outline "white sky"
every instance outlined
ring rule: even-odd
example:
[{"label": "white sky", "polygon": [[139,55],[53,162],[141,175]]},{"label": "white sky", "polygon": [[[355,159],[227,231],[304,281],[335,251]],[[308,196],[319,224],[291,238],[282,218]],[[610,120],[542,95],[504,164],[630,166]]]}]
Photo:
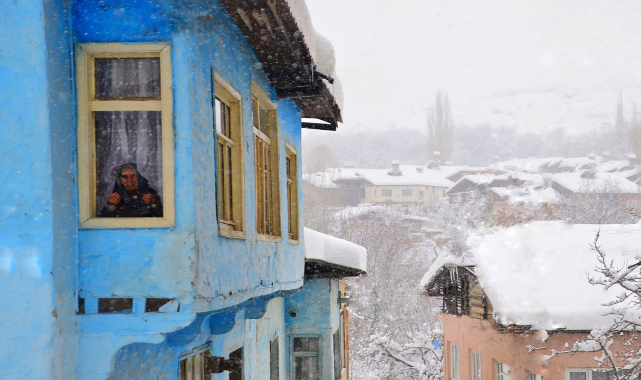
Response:
[{"label": "white sky", "polygon": [[634,102],[638,102],[641,112],[641,1],[464,0],[306,0],[315,28],[333,42],[337,57],[337,72],[342,80],[345,94],[344,129],[361,127],[374,128],[394,123],[398,126],[425,128],[427,107],[432,103],[437,89],[443,89],[450,94],[456,124],[490,123],[494,125],[515,125],[524,130],[538,131],[559,127],[575,132],[613,123],[617,92],[622,89],[628,119]]}]

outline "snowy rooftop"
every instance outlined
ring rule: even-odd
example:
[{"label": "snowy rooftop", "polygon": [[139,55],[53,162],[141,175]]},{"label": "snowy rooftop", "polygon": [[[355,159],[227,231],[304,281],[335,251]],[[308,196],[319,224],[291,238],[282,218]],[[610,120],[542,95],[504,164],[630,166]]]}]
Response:
[{"label": "snowy rooftop", "polygon": [[453,185],[453,182],[445,178],[455,172],[448,170],[440,170],[428,169],[424,166],[406,165],[399,165],[402,175],[398,176],[393,176],[388,174],[392,169],[358,169],[357,173],[364,179],[376,186],[390,186],[399,185],[403,186],[418,185],[440,187],[447,188]]},{"label": "snowy rooftop", "polygon": [[[641,254],[641,225],[573,225],[561,222],[534,222],[500,230],[496,233],[479,238],[472,247],[475,262],[475,273],[494,308],[495,316],[500,323],[539,326],[546,329],[565,328],[572,330],[588,330],[608,322],[610,318],[603,315],[607,310],[602,304],[615,298],[614,290],[606,291],[601,287],[588,284],[588,276],[595,276],[594,268],[597,264],[597,255],[589,248],[600,228],[599,246],[621,267],[625,262],[636,263]],[[428,273],[436,271],[435,267],[444,263],[436,262]]]},{"label": "snowy rooftop", "polygon": [[639,193],[639,186],[633,182],[629,181],[620,174],[605,172],[597,172],[594,179],[590,179],[582,178],[582,174],[586,171],[582,170],[578,171],[552,174],[551,177],[554,181],[566,188],[576,193],[581,193],[589,189],[596,191],[600,189],[608,188],[610,184],[616,184],[620,189],[621,193]]},{"label": "snowy rooftop", "polygon": [[366,272],[367,258],[367,252],[365,248],[356,244],[312,230],[308,228],[304,228],[304,249],[306,262],[313,261],[325,263],[343,270],[343,272],[349,275],[357,275]]}]

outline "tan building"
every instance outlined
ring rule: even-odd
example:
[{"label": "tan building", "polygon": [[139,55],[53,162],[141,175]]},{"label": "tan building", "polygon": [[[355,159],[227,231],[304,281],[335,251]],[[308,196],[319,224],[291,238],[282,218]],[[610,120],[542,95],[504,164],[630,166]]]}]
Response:
[{"label": "tan building", "polygon": [[[561,222],[535,222],[511,227],[478,239],[469,257],[439,257],[421,281],[430,296],[442,298],[443,343],[445,362],[445,380],[513,379],[548,380],[609,380],[615,378],[610,364],[602,365],[594,358],[602,355],[598,351],[561,354],[549,358],[553,351],[569,351],[575,343],[586,340],[591,329],[612,324],[613,317],[605,315],[610,308],[603,305],[616,299],[622,289],[611,288],[605,292],[601,286],[590,285],[588,275],[596,276],[594,269],[598,264],[597,254],[590,247],[599,231],[599,245],[617,267],[641,258],[641,249],[637,243],[641,237],[641,225],[573,225]],[[629,337],[617,335],[609,349],[615,356],[618,369],[624,365],[622,354],[639,349],[638,343],[624,344]]]},{"label": "tan building", "polygon": [[417,207],[430,204],[445,196],[445,191],[454,183],[446,178],[452,171],[428,169],[423,166],[400,165],[393,161],[391,169],[360,169],[356,172],[364,180],[365,192],[365,203],[395,204],[407,207],[408,211],[413,212]]}]

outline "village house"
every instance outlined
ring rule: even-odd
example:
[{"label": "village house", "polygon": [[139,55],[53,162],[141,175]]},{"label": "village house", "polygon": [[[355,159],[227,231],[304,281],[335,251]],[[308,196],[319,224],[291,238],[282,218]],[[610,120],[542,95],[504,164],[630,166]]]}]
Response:
[{"label": "village house", "polygon": [[[331,43],[314,30],[304,0],[120,1],[73,0],[65,3],[46,0],[5,4],[0,25],[0,98],[1,178],[6,179],[0,203],[0,285],[4,307],[0,308],[0,379],[172,379],[179,380],[228,379],[328,379],[345,378],[346,323],[341,324],[341,277],[363,273],[363,248],[317,235],[312,246],[306,243],[302,220],[301,127],[335,130],[341,119],[342,96]],[[326,248],[319,262],[332,269],[324,277],[305,280],[305,255],[321,249],[313,244]],[[317,304],[295,301],[319,290],[326,286]],[[331,247],[340,248],[341,256],[360,258],[346,262],[332,260]],[[323,310],[325,320],[321,322],[317,310]]]},{"label": "village house", "polygon": [[[641,227],[637,225],[573,225],[561,222],[535,222],[506,228],[472,242],[471,255],[463,257],[440,256],[421,280],[421,284],[430,296],[442,298],[442,312],[440,316],[443,323],[446,380],[512,379],[595,380],[613,379],[612,371],[600,366],[594,358],[601,355],[597,352],[582,352],[558,355],[548,360],[544,358],[554,350],[562,351],[573,347],[575,342],[584,340],[593,328],[610,325],[612,318],[606,315],[609,308],[602,304],[615,300],[618,295],[614,289],[605,290],[588,282],[588,276],[596,277],[597,255],[590,247],[600,231],[599,245],[617,265],[640,260],[641,252],[638,242],[641,237]],[[614,338],[615,342],[610,348],[614,354],[622,354],[626,348],[623,336]],[[622,365],[620,356],[616,365]]]}]

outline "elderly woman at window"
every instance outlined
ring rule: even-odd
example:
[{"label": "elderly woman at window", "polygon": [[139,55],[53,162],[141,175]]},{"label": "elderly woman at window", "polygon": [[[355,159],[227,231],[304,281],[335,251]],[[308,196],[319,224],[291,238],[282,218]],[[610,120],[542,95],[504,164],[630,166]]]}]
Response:
[{"label": "elderly woman at window", "polygon": [[148,180],[138,172],[136,164],[128,163],[115,168],[116,174],[116,180],[111,195],[108,196],[106,203],[99,212],[99,217],[162,217],[162,205],[157,191],[150,187]]}]

